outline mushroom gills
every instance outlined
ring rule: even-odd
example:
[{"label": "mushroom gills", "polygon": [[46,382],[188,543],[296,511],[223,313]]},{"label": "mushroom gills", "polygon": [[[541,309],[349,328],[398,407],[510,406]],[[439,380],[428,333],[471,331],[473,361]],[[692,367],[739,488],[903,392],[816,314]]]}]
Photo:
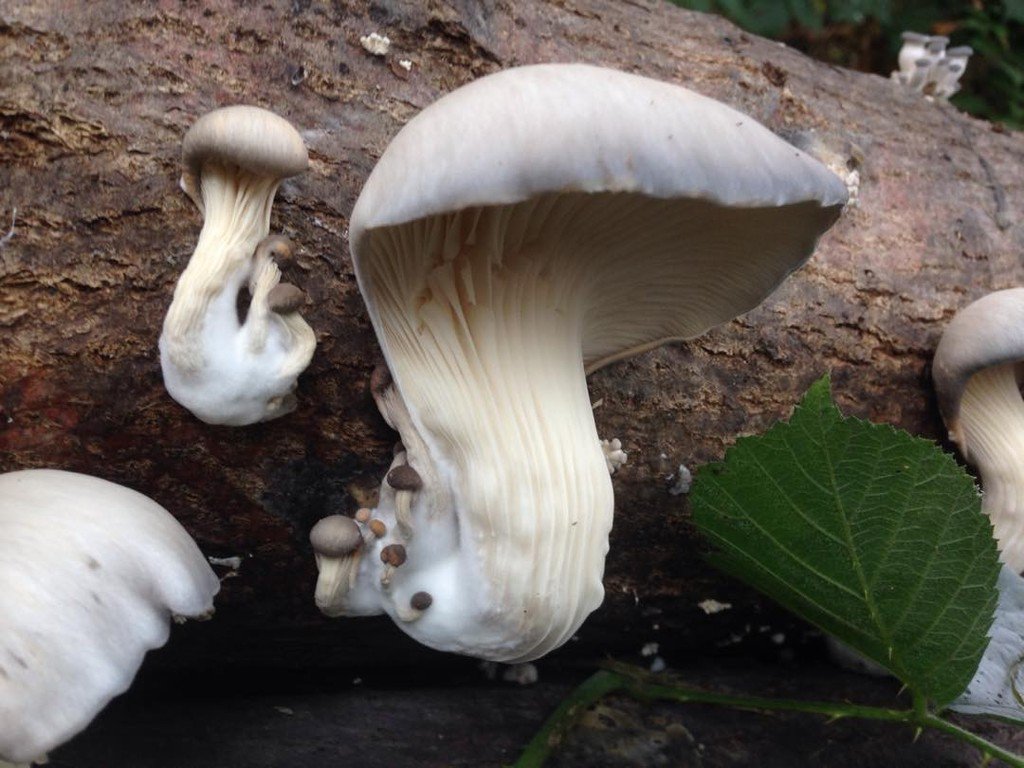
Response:
[{"label": "mushroom gills", "polygon": [[966,458],[978,467],[983,487],[982,510],[990,517],[1003,561],[1016,572],[1024,571],[1024,402],[1020,389],[1022,367],[1020,363],[1005,363],[976,372],[968,381],[961,401],[957,427],[965,440],[960,444],[967,446]]}]

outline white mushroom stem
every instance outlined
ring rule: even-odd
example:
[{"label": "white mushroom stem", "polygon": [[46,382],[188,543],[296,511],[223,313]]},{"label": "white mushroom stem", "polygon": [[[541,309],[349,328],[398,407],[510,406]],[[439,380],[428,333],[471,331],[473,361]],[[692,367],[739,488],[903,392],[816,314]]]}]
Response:
[{"label": "white mushroom stem", "polygon": [[339,557],[331,557],[319,554],[315,556],[319,573],[316,585],[315,600],[317,608],[327,616],[337,616],[343,614],[346,594],[354,587],[363,548],[361,547],[350,554]]},{"label": "white mushroom stem", "polygon": [[[205,218],[196,249],[179,280],[161,335],[161,359],[168,392],[201,419],[211,423],[246,424],[283,415],[296,407],[293,392],[297,378],[310,361],[316,342],[314,332],[296,311],[281,313],[273,312],[267,298],[280,281],[280,272],[271,255],[272,248],[260,248],[269,231],[271,207],[279,181],[206,164],[202,177],[202,193],[205,204]],[[252,297],[244,322],[240,322],[236,305],[239,292],[247,283]]]},{"label": "white mushroom stem", "polygon": [[204,337],[225,329],[252,334],[257,324],[242,327],[238,321],[236,303],[239,292],[253,274],[253,256],[257,246],[269,232],[271,208],[280,179],[262,178],[227,168],[205,167],[201,182],[205,219],[195,250],[177,284],[165,323],[166,351],[172,362],[184,371],[197,371],[206,365]]},{"label": "white mushroom stem", "polygon": [[412,538],[414,528],[411,511],[411,506],[414,493],[411,491],[403,491],[396,491],[395,500],[395,507],[396,519],[400,533],[404,539],[408,540]]},{"label": "white mushroom stem", "polygon": [[1019,388],[1015,365],[1010,363],[982,370],[971,377],[964,392],[955,431],[951,436],[959,445],[966,458],[976,466],[981,476],[983,490],[982,509],[991,519],[1003,561],[1016,572],[1024,571],[1024,405]]},{"label": "white mushroom stem", "polygon": [[[510,649],[478,647],[477,653],[499,659],[535,658],[561,643],[603,599],[601,580],[613,505],[607,465],[594,422],[584,374],[582,329],[587,303],[577,298],[581,274],[553,274],[516,245],[506,249],[519,257],[502,258],[507,237],[521,243],[532,234],[525,229],[527,206],[517,215],[473,211],[407,237],[438,253],[438,266],[425,276],[427,295],[400,289],[422,284],[420,276],[403,275],[416,252],[393,242],[379,261],[398,278],[387,281],[399,293],[379,306],[391,363],[405,368],[403,399],[417,434],[427,443],[435,466],[462,468],[445,478],[451,485],[461,541],[489,540],[488,548],[464,548],[460,568],[465,569],[459,599],[471,611],[489,596],[490,633],[517,641]],[[534,219],[558,226],[558,205],[551,199],[548,219],[540,209]],[[431,586],[440,609],[447,590]],[[417,439],[400,430],[403,442],[410,449]],[[446,647],[457,639],[439,638]]]}]

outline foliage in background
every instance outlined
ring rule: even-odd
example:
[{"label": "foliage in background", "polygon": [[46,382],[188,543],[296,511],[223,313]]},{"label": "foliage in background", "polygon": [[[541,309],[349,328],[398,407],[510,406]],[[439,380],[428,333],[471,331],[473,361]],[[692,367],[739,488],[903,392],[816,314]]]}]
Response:
[{"label": "foliage in background", "polygon": [[902,31],[947,35],[951,46],[970,45],[975,51],[961,84],[964,90],[951,100],[962,109],[985,119],[1003,122],[1015,128],[1024,128],[1024,0],[955,2],[951,0],[773,0],[671,0],[678,5],[695,10],[721,14],[752,33],[782,41],[814,57],[838,65],[886,76],[895,68]]}]

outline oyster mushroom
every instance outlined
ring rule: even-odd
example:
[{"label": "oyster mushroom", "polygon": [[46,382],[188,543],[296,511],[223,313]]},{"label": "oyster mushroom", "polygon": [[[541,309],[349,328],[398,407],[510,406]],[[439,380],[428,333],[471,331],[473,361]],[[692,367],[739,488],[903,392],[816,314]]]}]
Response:
[{"label": "oyster mushroom", "polygon": [[902,45],[898,55],[898,62],[899,70],[892,73],[891,78],[903,84],[908,86],[916,70],[917,62],[925,56],[925,46],[931,40],[930,36],[908,31],[901,34]]},{"label": "oyster mushroom", "polygon": [[[200,419],[211,424],[245,425],[282,416],[296,408],[295,390],[298,375],[308,366],[316,345],[315,334],[298,312],[305,300],[298,287],[280,283],[281,275],[274,258],[289,258],[292,245],[282,236],[268,237],[272,204],[281,181],[305,171],[309,160],[301,136],[284,118],[254,106],[233,106],[216,110],[200,118],[184,137],[182,156],[184,167],[181,185],[205,217],[195,250],[177,284],[159,342],[164,384],[171,396]],[[238,316],[237,298],[245,285],[252,296],[243,322]]]},{"label": "oyster mushroom", "polygon": [[317,607],[327,615],[334,615],[342,604],[344,595],[353,585],[364,542],[364,537],[357,521],[343,515],[331,515],[318,521],[310,531],[310,541],[314,551],[319,575],[316,587],[315,600]]},{"label": "oyster mushroom", "polygon": [[1024,570],[1024,401],[1021,396],[1020,385],[1024,360],[1024,288],[1013,288],[988,294],[960,310],[944,331],[933,360],[932,373],[940,411],[949,432],[949,439],[957,445],[965,459],[978,469],[983,490],[982,509],[990,517],[1003,562],[1018,573]]},{"label": "oyster mushroom", "polygon": [[[354,614],[387,611],[409,635],[432,647],[510,663],[535,659],[564,643],[603,599],[602,575],[614,505],[607,452],[596,432],[585,373],[671,340],[689,339],[754,307],[812,253],[819,235],[835,221],[848,195],[840,178],[742,113],[679,87],[610,70],[580,65],[542,65],[513,69],[483,78],[442,98],[413,119],[392,141],[366,183],[350,219],[350,241],[357,277],[390,372],[377,373],[370,387],[387,422],[398,430],[405,452],[395,461],[415,467],[423,482],[410,501],[411,538],[395,528],[396,496],[385,482],[375,516],[387,522],[390,535],[376,545],[403,540],[408,560],[381,583],[377,558],[365,558],[344,612]],[[430,593],[432,604],[413,623],[401,620],[414,595]]]},{"label": "oyster mushroom", "polygon": [[129,687],[148,650],[163,646],[169,637],[171,619],[210,617],[220,582],[189,535],[166,510],[142,494],[95,477],[55,470],[26,470],[0,475],[0,754],[0,760],[23,764],[42,760],[46,753],[82,731],[109,701]]}]

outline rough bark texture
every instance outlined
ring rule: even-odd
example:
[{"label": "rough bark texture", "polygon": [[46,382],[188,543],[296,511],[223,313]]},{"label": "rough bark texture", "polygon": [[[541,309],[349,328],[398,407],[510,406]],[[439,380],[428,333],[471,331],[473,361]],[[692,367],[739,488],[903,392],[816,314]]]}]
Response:
[{"label": "rough bark texture", "polygon": [[[791,619],[703,565],[683,498],[667,494],[664,472],[719,458],[738,435],[760,431],[789,410],[813,379],[831,370],[839,403],[846,411],[937,438],[942,431],[929,387],[927,363],[945,321],[968,300],[1023,279],[1024,141],[898,88],[885,79],[824,66],[780,45],[744,34],[720,18],[688,13],[654,0],[439,1],[145,2],[0,1],[0,216],[16,224],[0,246],[0,470],[48,466],[96,474],[143,491],[175,513],[209,555],[244,557],[239,575],[225,581],[217,621],[181,632],[168,659],[196,664],[277,665],[438,661],[383,620],[327,621],[312,606],[315,571],[306,536],[315,519],[363,504],[386,470],[394,437],[375,410],[367,382],[379,352],[353,277],[345,239],[348,213],[376,158],[405,121],[440,95],[482,74],[518,64],[571,60],[603,64],[682,84],[737,107],[835,166],[860,173],[859,200],[823,240],[815,257],[757,310],[691,343],[672,346],[602,370],[590,380],[599,432],[623,440],[631,462],[614,477],[618,511],[606,576],[607,602],[560,656],[583,661],[658,640],[667,658],[738,642],[768,643],[766,626],[792,633]],[[300,408],[288,418],[244,429],[209,428],[171,401],[162,386],[156,343],[176,279],[191,253],[202,219],[177,185],[181,135],[200,114],[239,101],[271,107],[301,129],[311,152],[311,171],[281,188],[272,225],[298,243],[298,257],[285,276],[313,297],[305,316],[319,336],[318,354],[299,386]],[[385,58],[367,54],[358,38],[376,30],[394,42]],[[707,617],[695,604],[708,596],[733,603],[733,610]]]}]

